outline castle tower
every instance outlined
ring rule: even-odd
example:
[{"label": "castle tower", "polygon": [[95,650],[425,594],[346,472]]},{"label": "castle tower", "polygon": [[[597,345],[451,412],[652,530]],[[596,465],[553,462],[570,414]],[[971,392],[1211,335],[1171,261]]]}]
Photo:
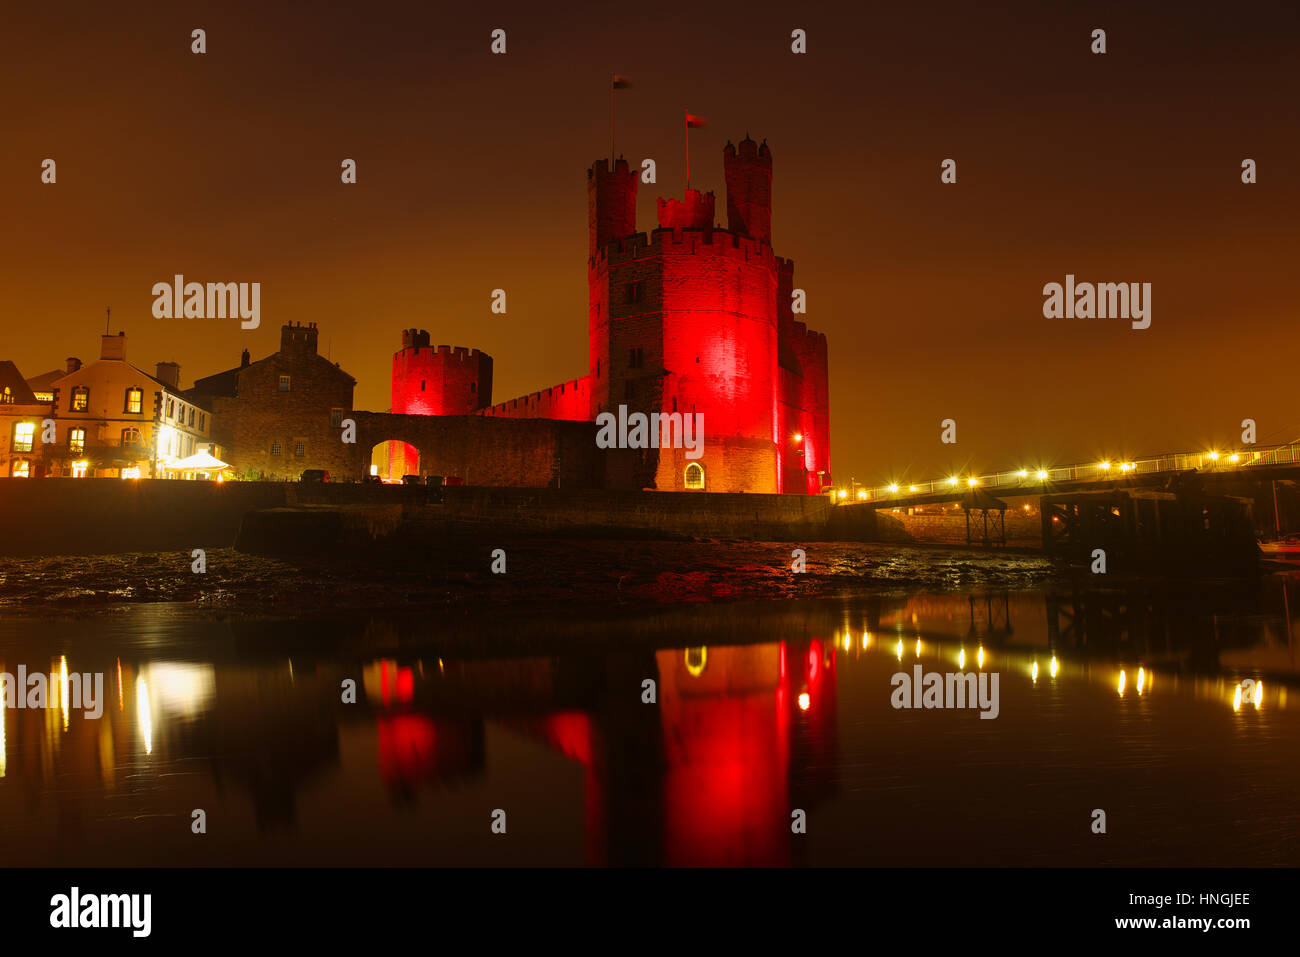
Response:
[{"label": "castle tower", "polygon": [[625,159],[619,158],[610,170],[609,161],[596,161],[588,171],[589,231],[589,256],[593,257],[613,240],[629,237],[636,232],[636,197],[639,178]]},{"label": "castle tower", "polygon": [[613,373],[615,344],[611,342],[611,314],[624,306],[630,287],[612,289],[606,255],[612,243],[630,240],[636,233],[636,195],[639,178],[624,159],[618,159],[611,170],[609,161],[596,161],[588,171],[589,229],[589,374],[592,417],[618,403],[621,393],[611,389],[611,377]]},{"label": "castle tower", "polygon": [[432,348],[429,334],[426,330],[407,329],[402,332],[402,349],[393,355],[392,413],[432,415],[469,415],[491,405],[493,358],[475,349],[442,345]]},{"label": "castle tower", "polygon": [[[429,334],[426,330],[406,329],[402,333],[402,349],[394,354],[391,401],[391,412],[399,414],[439,415],[470,415],[491,405],[493,358],[475,349],[442,345],[432,348]],[[388,478],[399,481],[403,475],[419,473],[418,450],[403,442],[390,442]]]},{"label": "castle tower", "polygon": [[769,245],[772,241],[771,221],[772,157],[765,140],[760,146],[747,136],[737,147],[728,142],[723,155],[727,194],[728,228],[731,232],[752,237]]}]

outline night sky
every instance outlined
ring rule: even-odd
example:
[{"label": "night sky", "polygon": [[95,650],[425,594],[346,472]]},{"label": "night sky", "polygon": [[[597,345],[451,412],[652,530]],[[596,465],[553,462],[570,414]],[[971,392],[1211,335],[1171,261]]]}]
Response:
[{"label": "night sky", "polygon": [[[1258,420],[1261,445],[1300,437],[1295,372],[1300,196],[1300,15],[1295,4],[919,4],[895,11],[867,4],[655,3],[274,3],[7,4],[0,25],[0,259],[0,353],[29,376],[97,355],[106,305],[129,338],[128,358],[149,372],[160,359],[181,362],[183,383],[274,351],[283,321],[317,321],[324,352],[357,378],[357,407],[387,409],[392,356],[404,327],[428,328],[435,342],[481,348],[494,357],[496,402],[587,373],[586,167],[609,152],[609,74],[618,71],[636,84],[619,95],[618,150],[635,163],[655,157],[660,181],[640,188],[639,228],[652,229],[656,196],[679,196],[684,185],[682,109],[710,118],[692,137],[692,186],[715,190],[725,226],[721,148],[727,139],[766,138],[774,155],[773,228],[776,253],[796,260],[796,284],[809,292],[808,324],[829,336],[833,476],[873,483],[979,470],[1232,445],[1246,416]],[[189,280],[262,283],[262,328],[246,333],[235,320],[155,320],[150,287],[180,272]],[[1041,287],[1069,273],[1080,281],[1153,283],[1152,327],[1136,332],[1121,320],[1045,320]],[[940,419],[958,420],[958,446],[940,445]],[[508,30],[508,54],[490,55],[490,30]],[[490,291],[506,288],[509,314],[491,315]],[[340,184],[342,159],[358,161],[358,185]],[[57,160],[58,185],[39,183],[43,158]],[[790,31],[808,31],[808,55],[790,53]],[[940,161],[957,160],[958,184],[940,184]],[[189,52],[194,27],[207,30],[207,55]],[[1258,184],[1241,184],[1242,159],[1258,162]],[[1092,55],[1090,32],[1106,29],[1108,53]]]}]

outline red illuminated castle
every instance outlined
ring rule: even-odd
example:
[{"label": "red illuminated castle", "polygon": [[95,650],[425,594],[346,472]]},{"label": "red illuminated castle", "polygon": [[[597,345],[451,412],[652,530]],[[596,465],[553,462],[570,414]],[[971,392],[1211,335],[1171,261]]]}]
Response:
[{"label": "red illuminated castle", "polygon": [[[605,480],[612,487],[819,494],[829,484],[827,339],[793,318],[794,263],[773,253],[771,225],[772,156],[769,148],[746,137],[738,146],[728,143],[723,152],[727,197],[727,229],[714,226],[715,194],[688,189],[684,199],[658,200],[658,227],[648,235],[636,231],[637,174],[624,159],[596,162],[588,172],[589,235],[589,368],[586,376],[522,397],[491,405],[492,358],[476,350],[432,346],[425,331],[404,330],[402,350],[394,355],[392,413],[593,421],[603,412],[703,413],[703,456],[690,460],[681,448],[652,448],[618,458]],[[413,448],[395,442],[391,473],[413,472]]]}]

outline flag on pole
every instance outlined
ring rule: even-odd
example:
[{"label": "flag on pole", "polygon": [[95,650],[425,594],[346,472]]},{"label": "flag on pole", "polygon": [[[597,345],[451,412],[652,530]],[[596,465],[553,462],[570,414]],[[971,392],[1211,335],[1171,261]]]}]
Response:
[{"label": "flag on pole", "polygon": [[697,128],[707,126],[707,119],[701,116],[693,115],[686,111],[686,123],[688,128]]},{"label": "flag on pole", "polygon": [[630,78],[622,75],[614,74],[612,78],[612,88],[616,90],[628,88],[632,86]]}]

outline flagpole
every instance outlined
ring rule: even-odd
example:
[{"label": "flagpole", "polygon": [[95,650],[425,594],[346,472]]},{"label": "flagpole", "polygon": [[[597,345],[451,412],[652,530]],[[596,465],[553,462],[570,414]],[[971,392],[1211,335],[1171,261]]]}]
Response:
[{"label": "flagpole", "polygon": [[689,110],[684,110],[686,117],[686,129],[685,133],[686,141],[686,189],[689,190],[690,174],[689,147],[689,131],[690,127],[689,120]]}]

